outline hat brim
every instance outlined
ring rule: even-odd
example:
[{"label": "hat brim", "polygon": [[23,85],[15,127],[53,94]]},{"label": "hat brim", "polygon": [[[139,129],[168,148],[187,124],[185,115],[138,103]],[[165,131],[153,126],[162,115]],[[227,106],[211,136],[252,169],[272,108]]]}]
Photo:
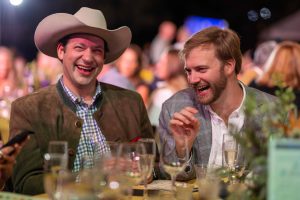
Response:
[{"label": "hat brim", "polygon": [[105,53],[105,58],[104,63],[109,63],[113,61],[119,57],[125,50],[129,46],[131,39],[131,32],[129,28],[125,26],[121,27],[117,29],[111,30],[88,26],[77,19],[77,18],[70,14],[62,13],[57,13],[49,16],[42,20],[38,25],[35,32],[34,39],[37,48],[43,53],[52,57],[57,57],[57,45],[60,39],[68,35],[76,33],[82,33],[91,34],[97,36],[101,38],[106,42],[107,46],[107,50]]}]

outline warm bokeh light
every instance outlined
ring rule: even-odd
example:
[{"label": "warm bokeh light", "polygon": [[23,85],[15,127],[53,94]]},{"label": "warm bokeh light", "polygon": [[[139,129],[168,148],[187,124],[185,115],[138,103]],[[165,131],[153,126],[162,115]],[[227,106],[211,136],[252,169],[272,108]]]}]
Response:
[{"label": "warm bokeh light", "polygon": [[10,3],[14,6],[18,6],[24,1],[22,0],[10,0]]}]

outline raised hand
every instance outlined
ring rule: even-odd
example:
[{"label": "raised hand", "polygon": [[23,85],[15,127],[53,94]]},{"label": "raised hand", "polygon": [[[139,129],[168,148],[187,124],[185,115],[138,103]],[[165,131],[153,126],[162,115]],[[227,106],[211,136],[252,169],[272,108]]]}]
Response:
[{"label": "raised hand", "polygon": [[193,145],[195,139],[199,131],[200,126],[200,122],[198,120],[195,116],[198,112],[197,108],[189,107],[189,106],[184,108],[180,111],[175,113],[170,121],[169,125],[175,141],[177,154],[180,157],[184,155],[184,141],[183,137],[186,137],[189,151],[190,151]]}]

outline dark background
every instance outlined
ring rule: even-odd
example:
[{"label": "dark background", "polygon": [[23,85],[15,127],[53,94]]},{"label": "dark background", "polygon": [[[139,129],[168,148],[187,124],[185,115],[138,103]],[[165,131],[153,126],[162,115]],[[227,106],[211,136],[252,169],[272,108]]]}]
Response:
[{"label": "dark background", "polygon": [[[0,0],[0,45],[5,45],[16,48],[18,52],[30,61],[35,57],[36,51],[33,41],[34,30],[37,25],[42,19],[50,14],[58,12],[67,12],[73,14],[82,6],[86,6],[102,10],[106,18],[109,29],[113,29],[123,25],[129,26],[133,33],[133,42],[143,46],[149,44],[156,34],[159,24],[164,20],[171,20],[178,26],[182,25],[186,17],[192,15],[225,19],[229,22],[229,26],[241,36],[242,51],[256,47],[258,40],[258,34],[266,27],[292,13],[300,9],[300,0],[179,0],[174,0],[170,1],[166,0],[23,0],[22,5],[16,7],[9,4],[9,0]],[[257,12],[264,7],[270,8],[272,14],[270,18],[265,20],[261,18],[254,22],[248,19],[247,14],[249,10],[253,10]]]}]

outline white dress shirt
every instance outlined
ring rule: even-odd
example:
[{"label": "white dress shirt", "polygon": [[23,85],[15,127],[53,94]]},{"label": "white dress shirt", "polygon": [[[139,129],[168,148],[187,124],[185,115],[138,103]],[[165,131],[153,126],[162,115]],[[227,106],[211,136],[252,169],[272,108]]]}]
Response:
[{"label": "white dress shirt", "polygon": [[223,146],[222,142],[224,134],[228,134],[240,131],[244,123],[245,116],[243,108],[243,105],[245,100],[246,92],[244,86],[240,84],[243,90],[243,98],[239,107],[231,113],[228,119],[228,126],[226,126],[226,125],[222,118],[220,117],[213,111],[209,105],[205,107],[208,111],[210,115],[211,119],[212,133],[212,145],[208,164],[209,166],[214,168],[221,167],[222,165],[223,155],[222,150]]}]

